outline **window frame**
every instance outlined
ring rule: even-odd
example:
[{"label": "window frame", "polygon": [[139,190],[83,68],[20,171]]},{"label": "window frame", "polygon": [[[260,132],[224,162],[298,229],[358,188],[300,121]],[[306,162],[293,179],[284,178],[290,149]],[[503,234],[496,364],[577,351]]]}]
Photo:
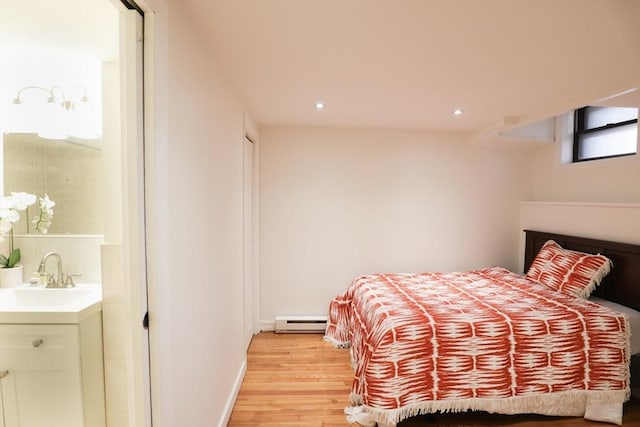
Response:
[{"label": "window frame", "polygon": [[630,156],[635,156],[638,152],[638,142],[636,142],[636,151],[634,152],[608,155],[606,156],[592,157],[580,159],[579,156],[580,146],[583,136],[593,134],[607,130],[630,125],[635,123],[637,127],[638,118],[619,122],[609,123],[605,125],[591,128],[586,128],[586,117],[589,108],[602,108],[604,107],[586,106],[574,111],[573,123],[574,123],[573,135],[572,158],[572,163],[579,163],[589,161]]}]

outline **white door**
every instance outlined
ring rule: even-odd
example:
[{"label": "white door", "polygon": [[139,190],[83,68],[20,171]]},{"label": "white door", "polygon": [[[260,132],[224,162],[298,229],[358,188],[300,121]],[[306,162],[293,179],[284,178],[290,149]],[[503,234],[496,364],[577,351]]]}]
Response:
[{"label": "white door", "polygon": [[253,264],[254,260],[253,253],[253,199],[254,195],[253,184],[253,170],[254,144],[249,138],[245,137],[243,143],[243,280],[245,348],[248,348],[254,333],[254,281]]}]

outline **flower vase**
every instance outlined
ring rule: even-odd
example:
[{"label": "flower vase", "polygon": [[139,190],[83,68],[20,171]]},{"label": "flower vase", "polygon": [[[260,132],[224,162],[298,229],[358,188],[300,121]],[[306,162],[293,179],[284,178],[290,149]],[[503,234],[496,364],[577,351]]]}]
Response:
[{"label": "flower vase", "polygon": [[17,287],[23,284],[23,265],[17,265],[11,268],[0,268],[0,287],[5,288]]}]

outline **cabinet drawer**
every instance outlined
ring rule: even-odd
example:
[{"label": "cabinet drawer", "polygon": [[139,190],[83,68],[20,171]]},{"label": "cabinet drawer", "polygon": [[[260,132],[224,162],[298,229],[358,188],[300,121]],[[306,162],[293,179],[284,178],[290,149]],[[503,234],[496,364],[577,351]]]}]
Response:
[{"label": "cabinet drawer", "polygon": [[79,330],[77,325],[0,325],[0,360],[19,358],[47,358],[70,357],[78,357],[79,351]]}]

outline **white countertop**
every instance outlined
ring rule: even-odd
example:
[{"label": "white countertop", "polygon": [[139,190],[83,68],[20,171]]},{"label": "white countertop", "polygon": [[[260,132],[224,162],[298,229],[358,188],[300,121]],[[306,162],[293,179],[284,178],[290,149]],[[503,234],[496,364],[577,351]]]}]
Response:
[{"label": "white countertop", "polygon": [[0,288],[0,324],[77,324],[94,314],[100,312],[102,308],[102,292],[100,284],[79,284],[72,288],[46,288],[42,286],[25,285],[14,288]]}]

